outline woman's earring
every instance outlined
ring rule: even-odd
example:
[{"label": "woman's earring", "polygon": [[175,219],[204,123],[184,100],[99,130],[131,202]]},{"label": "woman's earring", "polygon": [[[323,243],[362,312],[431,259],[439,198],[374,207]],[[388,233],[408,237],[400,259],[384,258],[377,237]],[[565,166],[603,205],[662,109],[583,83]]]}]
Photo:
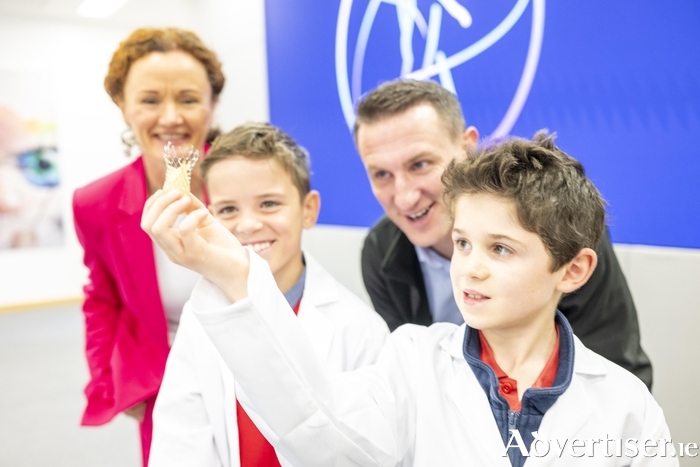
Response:
[{"label": "woman's earring", "polygon": [[134,149],[137,148],[138,150],[138,143],[137,143],[133,132],[129,126],[121,133],[121,140],[125,147],[125,155],[128,157],[132,157],[134,154]]}]

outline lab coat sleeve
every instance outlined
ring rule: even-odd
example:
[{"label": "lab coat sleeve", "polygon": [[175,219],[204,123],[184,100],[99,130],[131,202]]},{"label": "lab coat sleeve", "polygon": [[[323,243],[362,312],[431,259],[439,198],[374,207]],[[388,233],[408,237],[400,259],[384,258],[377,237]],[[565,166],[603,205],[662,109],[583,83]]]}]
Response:
[{"label": "lab coat sleeve", "polygon": [[382,351],[376,366],[340,374],[327,373],[286,301],[277,288],[266,262],[251,252],[251,264],[248,282],[249,297],[231,305],[221,290],[206,280],[201,281],[193,292],[191,303],[194,312],[246,395],[251,407],[276,435],[269,440],[280,453],[294,465],[315,466],[342,465],[395,466],[409,456],[415,418],[410,364],[411,357],[402,355],[399,345],[389,345]]},{"label": "lab coat sleeve", "polygon": [[346,315],[353,317],[353,322],[345,327],[346,334],[344,345],[347,360],[344,371],[357,369],[375,363],[386,342],[389,335],[389,330],[384,320],[364,302],[353,295],[352,300],[345,299],[343,303],[347,309],[342,310]]},{"label": "lab coat sleeve", "polygon": [[194,332],[199,324],[186,306],[167,362],[163,381],[155,404],[153,417],[154,423],[152,443],[149,460],[150,467],[195,466],[219,467],[223,465],[220,460],[215,446],[212,427],[204,403],[197,370],[194,349],[196,342]]},{"label": "lab coat sleeve", "polygon": [[365,335],[365,340],[364,345],[356,347],[358,354],[356,359],[354,368],[358,368],[375,363],[383,348],[389,334],[388,327],[382,318],[373,311],[368,311],[372,314],[368,320]]}]

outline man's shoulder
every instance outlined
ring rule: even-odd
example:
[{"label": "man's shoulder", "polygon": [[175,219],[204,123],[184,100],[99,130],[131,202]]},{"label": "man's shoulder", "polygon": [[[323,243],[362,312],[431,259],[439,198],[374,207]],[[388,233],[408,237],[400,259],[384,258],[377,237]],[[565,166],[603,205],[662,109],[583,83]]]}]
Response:
[{"label": "man's shoulder", "polygon": [[364,245],[363,249],[374,252],[379,252],[383,254],[400,244],[401,248],[411,247],[412,245],[406,236],[389,218],[385,216],[378,221],[370,230],[364,241]]},{"label": "man's shoulder", "polygon": [[368,237],[379,237],[392,236],[402,232],[400,230],[387,216],[384,216],[372,226],[368,234]]}]

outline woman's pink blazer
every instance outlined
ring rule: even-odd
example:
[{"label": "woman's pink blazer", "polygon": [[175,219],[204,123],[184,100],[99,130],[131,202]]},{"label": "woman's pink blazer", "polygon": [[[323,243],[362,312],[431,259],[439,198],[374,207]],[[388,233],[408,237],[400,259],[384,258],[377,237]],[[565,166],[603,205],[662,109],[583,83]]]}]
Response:
[{"label": "woman's pink blazer", "polygon": [[141,214],[147,197],[147,187],[142,157],[132,163],[76,191],[73,198],[73,209],[76,232],[84,251],[84,263],[89,269],[89,281],[84,288],[85,300],[83,307],[86,329],[86,352],[91,378],[86,388],[87,404],[82,420],[82,425],[99,425],[108,422],[117,414],[157,393],[161,382],[169,349],[166,320],[157,282],[154,253],[151,240],[140,227]]}]

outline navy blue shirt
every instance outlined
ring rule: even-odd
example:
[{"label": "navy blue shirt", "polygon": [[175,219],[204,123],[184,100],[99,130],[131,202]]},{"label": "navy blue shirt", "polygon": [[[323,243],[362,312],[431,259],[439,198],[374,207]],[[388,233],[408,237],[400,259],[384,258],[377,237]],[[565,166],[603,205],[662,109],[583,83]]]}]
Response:
[{"label": "navy blue shirt", "polygon": [[[559,363],[553,385],[549,388],[529,388],[524,393],[521,402],[521,412],[515,412],[511,411],[508,403],[499,392],[499,383],[494,370],[480,359],[481,348],[478,331],[467,326],[466,328],[463,351],[466,360],[486,394],[505,447],[511,438],[511,430],[518,430],[528,452],[534,439],[532,432],[537,431],[546,412],[567,389],[572,379],[574,359],[574,347],[573,332],[567,320],[561,312],[556,311],[555,321],[559,327]],[[513,441],[508,452],[509,459],[513,467],[522,467],[526,459]]]}]

